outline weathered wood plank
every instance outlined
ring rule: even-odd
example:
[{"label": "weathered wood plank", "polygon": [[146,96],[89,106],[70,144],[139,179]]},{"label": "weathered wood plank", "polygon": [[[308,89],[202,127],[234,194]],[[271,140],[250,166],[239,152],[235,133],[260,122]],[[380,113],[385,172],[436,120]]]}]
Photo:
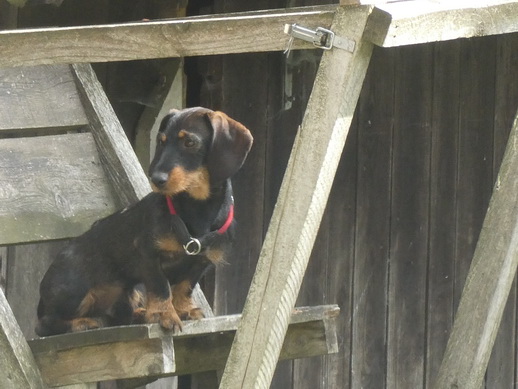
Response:
[{"label": "weathered wood plank", "polygon": [[35,360],[19,327],[6,299],[2,289],[0,287],[0,386],[7,389],[24,388],[36,389],[45,387],[37,367]]},{"label": "weathered wood plank", "polygon": [[371,9],[370,5],[346,10],[342,9],[337,11],[332,27],[336,33],[357,40],[358,44],[354,53],[337,49],[324,53],[303,122],[294,145],[277,204],[265,240],[243,312],[243,317],[221,383],[222,387],[269,387],[286,328],[289,310],[293,306],[320,222],[352,118],[373,46],[360,40]]},{"label": "weathered wood plank", "polygon": [[[146,376],[180,375],[222,369],[225,364],[241,315],[231,315],[186,322],[182,332],[174,334],[166,333],[156,324],[150,325],[115,327],[37,339],[29,342],[46,383],[51,386],[65,385],[75,383],[124,378],[132,378]],[[292,314],[288,334],[283,347],[281,358],[298,358],[337,352],[336,332],[335,323],[339,310],[337,306],[297,307]]]},{"label": "weathered wood plank", "polygon": [[512,0],[478,0],[466,2],[442,1],[427,0],[423,1],[403,1],[385,4],[378,4],[369,20],[364,38],[380,46],[389,47],[480,36],[510,33],[518,31],[518,3]]},{"label": "weathered wood plank", "polygon": [[455,272],[454,268],[456,248],[456,216],[455,212],[457,189],[457,182],[459,127],[459,107],[460,103],[459,88],[460,50],[461,40],[438,43],[434,46],[432,115],[431,120],[432,141],[431,148],[430,207],[428,289],[427,308],[426,387],[430,387],[437,374],[446,346],[454,315],[453,303]]},{"label": "weathered wood plank", "polygon": [[466,282],[444,358],[434,387],[439,389],[457,386],[468,389],[479,389],[483,383],[484,375],[503,312],[515,275],[518,262],[518,190],[518,115],[515,119],[501,167],[474,255],[470,270]]},{"label": "weathered wood plank", "polygon": [[[289,38],[284,32],[284,23],[299,23],[308,27],[328,27],[331,23],[336,6],[326,6],[295,9],[287,9],[207,16],[114,25],[5,31],[0,31],[0,67],[43,64],[120,61],[139,59],[194,56],[246,52],[279,51],[285,49]],[[315,48],[311,43],[296,40],[292,48]]]},{"label": "weathered wood plank", "polygon": [[431,133],[430,129],[432,80],[432,47],[428,45],[397,48],[396,61],[396,68],[400,70],[395,78],[395,90],[394,131],[392,150],[390,258],[390,272],[389,276],[387,345],[388,349],[387,388],[411,389],[422,386],[424,374],[426,290],[426,275],[428,263],[427,251],[428,247],[430,155]]},{"label": "weathered wood plank", "polygon": [[[513,122],[513,118],[518,106],[518,80],[515,76],[518,71],[518,33],[496,37],[497,55],[496,72],[494,124],[493,159],[493,175],[497,176]],[[486,388],[509,388],[516,384],[515,375],[517,366],[516,343],[517,296],[516,277],[507,302],[486,373]]]},{"label": "weathered wood plank", "polygon": [[56,66],[41,66],[21,68],[0,68],[0,105],[2,109],[0,113],[0,135],[7,130],[18,130],[25,131],[29,129],[53,129],[60,128],[62,132],[68,129],[84,126],[88,123],[83,109],[77,96],[77,92],[74,81],[68,66],[64,65]]},{"label": "weathered wood plank", "polygon": [[90,134],[71,134],[29,138],[0,139],[0,244],[8,244],[70,237],[83,233],[95,220],[112,212],[116,209],[110,186],[98,158],[94,140]]},{"label": "weathered wood plank", "polygon": [[89,64],[77,64],[72,66],[73,73],[76,78],[79,91],[90,122],[91,130],[99,150],[100,157],[122,206],[126,206],[143,197],[151,191],[150,186],[146,176],[141,167],[130,143],[126,136],[106,95],[93,70]]},{"label": "weathered wood plank", "polygon": [[460,90],[459,125],[456,208],[456,247],[455,270],[454,311],[456,311],[470,266],[491,194],[491,190],[494,182],[493,169],[493,153],[492,146],[493,142],[495,81],[496,49],[493,38],[488,37],[463,41],[460,50]]},{"label": "weathered wood plank", "polygon": [[386,343],[387,303],[390,231],[391,155],[393,130],[395,51],[375,48],[358,107],[359,122],[358,145],[357,217],[353,294],[352,371],[351,388],[381,388],[385,386],[386,378],[387,354]]},{"label": "weathered wood plank", "polygon": [[37,307],[39,300],[39,286],[42,278],[45,273],[57,254],[63,247],[67,241],[51,241],[32,244],[28,244],[13,246],[9,246],[7,260],[7,278],[9,281],[6,290],[6,296],[22,332],[27,340],[36,337],[34,330],[37,323]]}]

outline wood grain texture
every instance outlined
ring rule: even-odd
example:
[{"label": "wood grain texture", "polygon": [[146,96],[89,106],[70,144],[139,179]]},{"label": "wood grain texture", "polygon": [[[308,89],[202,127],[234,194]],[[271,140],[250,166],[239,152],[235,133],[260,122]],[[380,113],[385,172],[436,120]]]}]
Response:
[{"label": "wood grain texture", "polygon": [[99,150],[100,157],[122,206],[126,206],[140,199],[150,192],[150,185],[129,141],[126,136],[106,95],[94,72],[89,64],[77,64],[72,66],[73,72],[77,82],[78,89],[90,122],[91,131]]},{"label": "wood grain texture", "polygon": [[391,170],[393,127],[395,59],[396,50],[386,50],[375,48],[359,103],[358,164],[357,201],[357,219],[356,223],[352,318],[352,367],[351,388],[380,388],[385,385],[387,360],[386,331],[389,258]]},{"label": "wood grain texture", "polygon": [[[0,67],[60,63],[74,63],[118,61],[141,59],[209,55],[247,52],[280,51],[285,50],[289,37],[284,32],[284,24],[298,23],[308,27],[329,27],[336,6],[296,9],[289,9],[196,17],[115,25],[4,31],[0,31]],[[307,48],[314,48],[313,44],[296,39],[292,49]]]},{"label": "wood grain texture", "polygon": [[397,49],[396,65],[400,70],[395,79],[395,99],[391,194],[390,268],[388,296],[388,322],[387,345],[388,349],[387,388],[410,389],[420,387],[423,381],[424,372],[426,284],[429,208],[430,148],[431,137],[430,132],[432,77],[432,51],[430,46],[422,45]]},{"label": "wood grain texture", "polygon": [[0,139],[0,244],[6,244],[64,238],[78,235],[86,231],[94,221],[113,212],[116,208],[110,187],[98,158],[95,144],[91,134],[71,134],[30,138]]},{"label": "wood grain texture", "polygon": [[[243,312],[243,318],[231,352],[221,385],[231,387],[269,387],[275,364],[286,327],[286,314],[294,303],[318,228],[348,131],[370,57],[372,46],[361,42],[353,55],[343,50],[335,50],[324,54],[303,122],[293,149],[278,200],[262,250],[256,271]],[[371,7],[356,7],[353,12],[338,12],[332,27],[339,34],[360,39]]]},{"label": "wood grain texture", "polygon": [[456,316],[453,328],[441,366],[435,388],[442,388],[455,386],[470,389],[480,388],[483,383],[484,375],[503,312],[515,275],[518,262],[518,199],[516,195],[518,191],[518,121],[516,116],[513,127],[481,232]]},{"label": "wood grain texture", "polygon": [[458,172],[458,148],[459,138],[458,122],[460,99],[459,91],[460,65],[460,40],[434,44],[434,61],[432,114],[431,121],[431,146],[430,209],[428,285],[426,351],[426,373],[425,382],[428,388],[436,377],[444,352],[453,321],[454,309],[453,299],[455,283],[456,227],[456,207]]},{"label": "wood grain texture", "polygon": [[[120,378],[135,378],[146,376],[154,377],[174,374],[179,375],[218,370],[224,367],[241,315],[230,315],[185,322],[182,332],[174,334],[166,333],[156,324],[149,325],[114,327],[72,334],[67,334],[32,340],[30,345],[47,384],[53,386]],[[293,311],[288,332],[280,358],[296,358],[313,356],[337,352],[336,335],[336,320],[339,310],[337,306],[299,307]]]},{"label": "wood grain texture", "polygon": [[27,129],[54,129],[59,128],[63,131],[71,128],[84,127],[87,123],[86,116],[77,96],[74,80],[68,67],[60,64],[60,66],[41,66],[21,68],[0,68],[0,105],[2,109],[0,113],[0,135],[7,130],[19,130],[22,135]]},{"label": "wood grain texture", "polygon": [[[513,123],[512,119],[518,106],[518,80],[514,76],[518,70],[518,54],[516,50],[518,42],[518,34],[510,34],[496,38],[496,73],[495,96],[494,127],[493,168],[493,176],[496,177],[498,173]],[[512,387],[515,383],[515,370],[517,365],[516,342],[517,297],[516,278],[515,279],[507,303],[489,362],[486,377],[486,387],[490,389]]]},{"label": "wood grain texture", "polygon": [[59,251],[64,247],[67,241],[52,241],[38,243],[9,246],[7,266],[7,279],[9,280],[6,291],[6,296],[21,329],[26,339],[30,339],[36,336],[34,329],[37,323],[37,307],[39,300],[39,286],[43,276]]},{"label": "wood grain texture", "polygon": [[0,287],[0,348],[2,351],[0,354],[0,383],[2,387],[7,389],[24,388],[32,388],[36,389],[45,387],[33,356],[10,308],[2,289]]},{"label": "wood grain texture", "polygon": [[518,31],[518,4],[511,0],[503,0],[459,2],[437,1],[431,0],[427,1],[403,1],[377,5],[370,19],[364,38],[379,46],[390,47],[456,39],[509,33]]}]

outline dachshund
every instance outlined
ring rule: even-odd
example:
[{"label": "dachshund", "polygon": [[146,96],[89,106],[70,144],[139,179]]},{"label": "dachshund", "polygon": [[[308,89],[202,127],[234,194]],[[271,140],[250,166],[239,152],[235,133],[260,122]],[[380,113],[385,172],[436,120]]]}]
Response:
[{"label": "dachshund", "polygon": [[194,286],[211,266],[225,262],[225,257],[235,233],[234,208],[231,178],[242,166],[253,143],[253,137],[245,126],[221,112],[201,107],[173,110],[162,119],[157,138],[156,152],[148,170],[153,191],[136,203],[94,223],[84,234],[71,240],[54,260],[40,283],[40,301],[37,309],[38,323],[35,330],[39,337],[111,326],[138,323],[159,323],[165,330],[182,330],[182,319],[200,319],[204,315],[192,300],[192,291]]}]

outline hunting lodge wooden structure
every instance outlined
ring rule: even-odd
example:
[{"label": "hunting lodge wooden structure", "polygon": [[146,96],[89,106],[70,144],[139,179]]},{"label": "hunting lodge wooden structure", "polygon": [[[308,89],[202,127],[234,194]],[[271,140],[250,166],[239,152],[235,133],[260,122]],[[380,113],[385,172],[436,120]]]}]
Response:
[{"label": "hunting lodge wooden structure", "polygon": [[[517,60],[518,2],[499,0],[460,2],[414,0],[389,3],[328,5],[187,17],[116,24],[30,29],[0,30],[0,235],[7,292],[0,291],[0,387],[37,388],[73,385],[87,388],[99,381],[118,380],[118,387],[136,387],[161,377],[191,374],[201,388],[270,388],[278,360],[335,354],[335,362],[319,359],[319,387],[480,388],[484,381],[491,388],[515,387],[517,381],[516,288],[513,284],[518,259],[518,123],[515,115],[518,102]],[[168,68],[170,80],[157,105],[146,109],[138,125],[142,130],[130,143],[91,63],[284,51],[304,63],[300,50],[319,50],[325,45],[308,102],[286,101],[284,107],[303,106],[300,126],[291,130],[293,145],[270,219],[267,211],[242,204],[243,231],[235,257],[251,255],[249,245],[261,246],[253,279],[242,281],[248,292],[242,314],[214,316],[200,287],[194,291],[208,318],[187,324],[181,334],[166,334],[156,325],[110,328],[27,341],[35,312],[16,307],[24,307],[61,241],[81,233],[98,218],[141,198],[150,190],[143,168],[149,160],[154,122],[174,104],[182,104],[181,66],[178,61]],[[260,168],[263,188],[270,183],[264,172],[273,170],[275,156],[292,144],[261,139],[236,186],[237,210],[257,185]],[[326,281],[330,299],[340,296],[341,302],[308,297],[311,307],[294,308],[316,239],[318,247],[312,257],[328,255],[326,269],[314,282]],[[454,280],[447,254],[453,239],[433,240],[449,231],[448,216],[454,215],[457,230],[456,253],[464,244],[476,250],[456,271],[463,274]],[[316,44],[288,35],[286,27],[295,25],[323,33]],[[354,185],[348,185],[349,173],[338,175],[352,150],[357,166]],[[250,108],[231,94],[243,94],[237,86],[226,92],[227,104],[240,104],[243,117]],[[483,181],[484,199],[462,191]],[[354,199],[355,229],[348,229],[350,200]],[[311,382],[311,361],[297,373]],[[317,234],[324,219],[327,244],[320,243]],[[490,358],[494,343],[502,352],[492,366]],[[376,235],[389,231],[390,241],[376,243]],[[307,283],[319,271],[310,262]],[[478,129],[473,139],[465,134],[470,124]],[[493,132],[489,140],[483,136],[488,121]],[[298,86],[285,82],[283,94]],[[251,69],[240,69],[246,77],[255,77]],[[226,294],[215,285],[218,302]],[[496,338],[501,321],[507,332]],[[485,76],[493,80],[490,89],[484,84]],[[389,196],[383,198],[381,188],[389,188]],[[256,216],[268,226],[254,225]],[[354,270],[345,260],[354,256]],[[491,143],[489,168],[486,143]],[[428,138],[428,143],[416,142],[417,137]],[[394,76],[397,62],[402,75]],[[391,133],[383,133],[387,120]],[[418,111],[413,103],[424,100]],[[476,42],[466,49],[462,42]],[[370,120],[359,124],[362,114]]]}]

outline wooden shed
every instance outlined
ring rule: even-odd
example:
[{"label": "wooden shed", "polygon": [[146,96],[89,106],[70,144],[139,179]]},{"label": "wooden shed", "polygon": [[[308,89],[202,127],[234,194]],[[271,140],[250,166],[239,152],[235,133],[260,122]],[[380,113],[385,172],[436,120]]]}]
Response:
[{"label": "wooden shed", "polygon": [[[343,0],[341,5],[323,1],[160,0],[127,2],[122,0],[0,1],[0,101],[3,107],[0,137],[19,152],[37,156],[38,149],[29,147],[35,135],[60,136],[90,128],[95,140],[85,140],[92,153],[101,146],[95,128],[116,128],[108,150],[82,163],[116,166],[106,173],[115,184],[96,193],[95,214],[105,214],[147,191],[140,175],[123,169],[132,183],[129,198],[120,198],[119,174],[130,149],[117,153],[116,145],[128,138],[144,169],[149,163],[157,117],[173,106],[205,106],[223,111],[247,125],[256,139],[248,160],[234,181],[239,234],[228,265],[216,268],[200,285],[216,317],[218,331],[234,331],[223,343],[230,357],[225,370],[216,364],[223,387],[320,388],[465,388],[512,389],[518,386],[518,296],[514,279],[518,257],[518,161],[516,156],[518,92],[518,3],[510,0],[455,2],[419,0],[369,4]],[[61,242],[57,235],[49,235],[50,243],[1,240],[1,284],[18,324],[10,327],[0,318],[0,347],[27,344],[17,331],[33,339],[38,282]],[[279,349],[266,358],[261,340],[273,338],[259,328],[290,320],[281,316],[281,296],[287,277],[297,265],[305,278],[288,285],[296,306],[321,306],[303,319],[293,314],[290,328],[283,328],[296,347],[276,365]],[[136,350],[142,338],[162,351],[170,346],[154,329],[104,332],[120,343],[120,353]],[[203,388],[216,385],[214,376],[199,375],[150,384],[148,388]],[[176,337],[177,354],[194,350],[199,359],[221,346],[222,340],[189,342]],[[293,33],[293,24],[315,32],[321,41],[308,43]],[[27,107],[57,115],[29,115],[32,123],[17,124],[16,118],[27,114]],[[145,385],[146,380],[99,384],[103,388]],[[35,356],[47,352],[48,343],[36,340],[30,343]],[[237,316],[218,324],[217,318],[244,312],[239,329]],[[258,343],[231,340],[236,329],[242,340],[251,334]],[[206,335],[206,328],[194,328],[185,338]],[[55,94],[64,98],[59,105],[43,97]],[[317,339],[310,346],[297,344],[310,339],[309,328]],[[90,179],[105,182],[102,167]],[[20,372],[32,371],[34,364],[21,362]],[[0,356],[0,370],[15,363]],[[171,375],[173,370],[148,372],[150,376]],[[277,367],[272,378],[264,360]],[[109,352],[91,344],[94,355]],[[10,214],[0,214],[1,223],[10,223]],[[80,210],[88,222],[93,210]],[[69,341],[75,345],[83,341],[80,334]],[[15,347],[5,355],[20,356]],[[265,303],[262,315],[254,308]],[[27,104],[18,117],[16,107]],[[0,199],[9,198],[1,187]],[[261,363],[241,364],[248,359]],[[161,368],[168,363],[154,361]]]}]

